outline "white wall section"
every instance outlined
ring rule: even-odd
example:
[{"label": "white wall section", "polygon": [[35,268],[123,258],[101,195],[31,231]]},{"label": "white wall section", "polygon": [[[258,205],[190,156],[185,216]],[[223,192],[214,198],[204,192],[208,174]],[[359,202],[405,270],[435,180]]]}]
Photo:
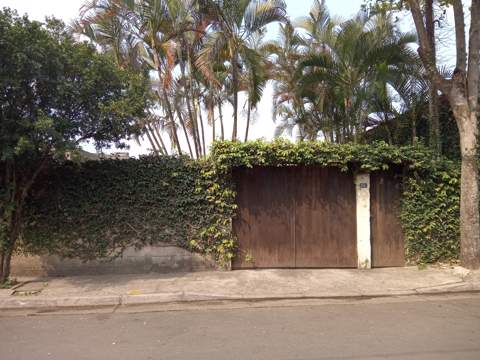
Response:
[{"label": "white wall section", "polygon": [[370,216],[370,175],[367,173],[363,173],[355,175],[356,199],[356,209],[357,231],[357,249],[358,269],[367,269],[371,268],[371,239]]}]

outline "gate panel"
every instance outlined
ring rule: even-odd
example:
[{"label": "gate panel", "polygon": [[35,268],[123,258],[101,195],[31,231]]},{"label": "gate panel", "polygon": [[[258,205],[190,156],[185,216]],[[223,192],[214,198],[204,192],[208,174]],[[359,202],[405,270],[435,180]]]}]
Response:
[{"label": "gate panel", "polygon": [[370,174],[371,190],[371,229],[372,251],[372,267],[385,267],[404,266],[405,262],[404,255],[404,239],[403,230],[400,221],[401,184],[395,177],[394,172],[375,172]]},{"label": "gate panel", "polygon": [[237,169],[234,173],[237,186],[237,215],[233,221],[233,229],[238,239],[239,250],[232,264],[233,269],[252,268],[286,268],[295,267],[293,231],[293,202],[292,187],[294,178],[292,168],[262,167],[256,167],[249,169]]},{"label": "gate panel", "polygon": [[346,267],[353,268],[357,266],[356,242],[356,198],[355,187],[352,174],[348,172],[342,172],[335,168],[326,168],[312,166],[308,167],[298,167],[296,171],[295,224],[296,267]]}]

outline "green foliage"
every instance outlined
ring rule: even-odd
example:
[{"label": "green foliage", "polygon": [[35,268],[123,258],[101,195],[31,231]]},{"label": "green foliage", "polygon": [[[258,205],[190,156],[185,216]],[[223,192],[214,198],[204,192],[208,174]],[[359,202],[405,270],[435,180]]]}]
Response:
[{"label": "green foliage", "polygon": [[147,79],[144,75],[118,69],[109,56],[98,53],[94,47],[83,43],[76,43],[66,32],[63,24],[56,20],[51,20],[45,25],[41,23],[18,17],[14,12],[7,9],[0,12],[0,95],[1,102],[0,113],[0,125],[1,161],[25,155],[30,157],[74,147],[82,140],[92,139],[98,147],[107,146],[113,142],[123,146],[123,140],[133,134],[138,133],[138,118],[145,117],[144,113],[149,104]]},{"label": "green foliage", "polygon": [[120,147],[126,146],[125,140],[140,132],[139,121],[146,116],[145,109],[150,106],[149,91],[146,74],[119,69],[110,56],[97,52],[94,46],[76,42],[67,32],[63,23],[52,18],[44,24],[21,17],[9,9],[5,9],[0,12],[0,283],[8,278],[11,255],[21,231],[23,218],[23,206],[30,190],[36,179],[46,168],[49,163],[64,156],[66,150],[76,149],[84,141],[92,141],[97,148],[108,147],[113,143]]},{"label": "green foliage", "polygon": [[294,143],[280,139],[270,142],[260,140],[243,143],[226,141],[214,143],[211,156],[218,170],[227,173],[231,168],[241,166],[251,167],[255,165],[272,166],[305,165],[316,165],[336,167],[346,170],[348,169],[368,171],[387,169],[393,164],[405,164],[409,169],[428,168],[431,157],[430,151],[422,147],[415,147],[409,146],[399,147],[391,146],[383,142],[377,142],[369,145],[351,143],[341,144],[313,141],[306,141]]},{"label": "green foliage", "polygon": [[[333,166],[344,170],[363,171],[386,170],[393,165],[403,165],[405,172],[401,216],[402,223],[405,233],[407,259],[413,262],[430,262],[454,260],[458,257],[459,245],[459,170],[454,163],[436,160],[430,151],[423,147],[405,146],[401,147],[391,146],[383,142],[377,142],[369,145],[351,144],[339,144],[320,142],[306,142],[292,143],[287,141],[277,140],[273,142],[255,141],[246,143],[230,142],[216,142],[212,149],[212,159],[217,179],[228,178],[233,167],[307,165]],[[235,212],[234,191],[224,191],[224,185],[230,186],[232,190],[235,186],[227,181],[222,187],[214,183],[210,189],[215,195],[216,201],[220,201],[227,210],[224,215],[229,216]]]},{"label": "green foliage", "polygon": [[231,172],[234,167],[308,165],[331,166],[346,170],[361,171],[386,170],[391,166],[404,166],[406,175],[401,219],[405,230],[407,258],[418,263],[455,259],[458,254],[459,173],[457,168],[448,162],[435,162],[429,150],[419,147],[394,147],[381,142],[370,145],[340,144],[313,142],[291,143],[280,139],[273,142],[255,141],[245,143],[233,142],[215,142],[210,159],[197,161],[182,157],[145,157],[141,159],[90,161],[78,165],[72,164],[57,167],[48,178],[41,178],[28,208],[28,220],[24,233],[24,249],[33,252],[47,251],[69,257],[79,257],[83,259],[106,258],[119,255],[128,246],[140,247],[161,242],[171,243],[187,249],[210,255],[222,266],[227,266],[236,252],[236,240],[230,223],[236,212],[235,187]]},{"label": "green foliage", "polygon": [[404,228],[406,245],[406,256],[410,261],[420,263],[430,263],[440,261],[450,261],[458,258],[459,252],[459,242],[460,216],[459,212],[460,198],[460,169],[456,164],[447,162],[433,164],[427,171],[416,172],[404,180],[404,186],[401,219]]},{"label": "green foliage", "polygon": [[24,246],[27,251],[36,252],[48,251],[66,257],[77,257],[83,259],[114,257],[120,254],[128,246],[140,247],[159,242],[174,244],[186,248],[191,248],[188,240],[193,238],[211,223],[209,204],[202,192],[195,191],[201,172],[201,165],[191,159],[162,156],[163,157],[144,157],[140,159],[90,161],[80,164],[69,163],[52,169],[50,176],[39,179],[28,209],[28,214],[24,232]]}]

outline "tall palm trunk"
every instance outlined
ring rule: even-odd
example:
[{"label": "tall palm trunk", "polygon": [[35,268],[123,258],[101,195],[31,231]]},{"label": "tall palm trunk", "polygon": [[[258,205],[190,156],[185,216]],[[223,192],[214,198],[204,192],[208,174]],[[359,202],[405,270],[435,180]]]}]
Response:
[{"label": "tall palm trunk", "polygon": [[232,141],[236,141],[237,139],[237,131],[238,121],[237,117],[238,115],[238,70],[237,65],[238,67],[237,61],[238,61],[236,52],[235,51],[232,57],[232,76],[233,98],[233,122],[232,137]]},{"label": "tall palm trunk", "polygon": [[197,114],[195,110],[194,96],[193,81],[193,67],[190,54],[188,50],[187,55],[188,66],[189,68],[188,75],[188,79],[187,94],[189,94],[186,99],[187,110],[192,124],[192,129],[195,147],[195,150],[197,158],[201,157],[202,152],[201,149],[200,136],[198,126],[197,118]]},{"label": "tall palm trunk", "polygon": [[177,148],[178,154],[181,154],[181,148],[178,136],[175,120],[168,95],[165,89],[166,88],[162,88],[163,101],[167,110],[167,113],[169,120],[173,137],[173,141],[176,148]]},{"label": "tall palm trunk", "polygon": [[417,143],[417,139],[416,118],[416,112],[414,111],[413,110],[410,116],[411,116],[411,120],[412,136],[412,145],[414,145],[414,147]]},{"label": "tall palm trunk", "polygon": [[203,152],[203,156],[207,155],[206,154],[205,137],[204,130],[204,126],[202,113],[200,101],[197,97],[196,101],[197,100],[198,115],[201,131],[201,136]]},{"label": "tall palm trunk", "polygon": [[192,125],[192,136],[194,141],[195,151],[196,156],[198,159],[201,155],[201,150],[198,133],[198,127],[196,115],[192,108],[190,101],[192,101],[188,98],[186,99],[185,99],[187,107],[187,111]]},{"label": "tall palm trunk", "polygon": [[162,78],[163,78],[162,74],[162,70],[161,64],[155,45],[154,40],[152,46],[154,62],[157,72],[159,79],[161,90],[160,94],[157,90],[157,95],[161,103],[163,99],[163,102],[167,111],[167,116],[168,116],[173,136],[173,142],[177,149],[179,154],[181,154],[181,148],[177,132],[174,116],[165,86],[161,83]]},{"label": "tall palm trunk", "polygon": [[[189,98],[192,94],[191,89],[191,84],[192,80],[190,72],[188,78],[187,78],[185,69],[186,65],[182,59],[180,65],[182,76],[185,80],[185,91],[186,97],[185,101],[187,108],[187,112],[192,128],[192,136],[195,153],[196,158],[199,158],[199,144],[197,135],[196,120],[194,117]],[[191,65],[189,52],[187,50],[188,65],[191,73]]]},{"label": "tall palm trunk", "polygon": [[193,158],[193,154],[191,146],[190,141],[188,134],[183,117],[178,105],[178,103],[175,104],[177,115],[181,124],[184,133],[185,139],[186,137],[187,144],[189,151],[191,157]]},{"label": "tall palm trunk", "polygon": [[[152,147],[152,149],[157,155],[160,154],[160,151],[158,147],[156,146],[158,146],[154,141],[150,133],[150,129],[147,128],[146,132],[145,130],[145,133],[148,139],[150,144]],[[163,150],[162,153],[163,155]]]},{"label": "tall palm trunk", "polygon": [[245,135],[245,140],[243,141],[247,142],[248,138],[249,129],[250,123],[251,111],[251,107],[249,101],[247,105],[248,106],[247,111],[247,119]]},{"label": "tall palm trunk", "polygon": [[[151,142],[153,141],[155,143],[156,147],[160,152],[161,154],[165,155],[164,149],[155,135],[154,131],[151,124],[148,124],[146,125],[147,129],[147,136]],[[155,145],[154,148],[155,150]]]},{"label": "tall palm trunk", "polygon": [[212,95],[209,96],[208,107],[208,118],[210,125],[211,123],[212,131],[212,143],[215,141],[216,137],[215,117],[214,112],[214,99]]},{"label": "tall palm trunk", "polygon": [[191,99],[187,99],[187,101],[191,101],[191,108],[193,119],[194,128],[196,141],[198,149],[198,156],[201,157],[202,155],[202,148],[200,135],[198,111],[197,111],[195,102],[194,98],[194,94],[192,90]]},{"label": "tall palm trunk", "polygon": [[167,155],[168,155],[168,152],[164,142],[160,133],[157,126],[153,125],[152,127],[153,127],[155,133],[158,138],[162,149],[164,154]]},{"label": "tall palm trunk", "polygon": [[223,141],[225,140],[224,131],[223,114],[222,113],[222,103],[219,99],[218,103],[219,117],[220,125],[221,137],[221,141]]}]

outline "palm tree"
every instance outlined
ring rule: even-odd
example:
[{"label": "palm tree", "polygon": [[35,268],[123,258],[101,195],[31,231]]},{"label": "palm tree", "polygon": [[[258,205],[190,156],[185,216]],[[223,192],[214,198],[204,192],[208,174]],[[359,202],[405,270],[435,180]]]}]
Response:
[{"label": "palm tree", "polygon": [[[141,0],[137,1],[123,0],[99,0],[95,1],[89,1],[84,5],[80,20],[76,23],[83,28],[83,33],[102,46],[107,42],[114,53],[125,53],[131,58],[136,60],[156,73],[155,85],[153,90],[157,97],[164,116],[169,122],[165,129],[167,129],[176,152],[182,153],[179,135],[177,130],[179,126],[183,131],[191,154],[187,130],[188,126],[181,112],[177,111],[174,101],[177,88],[175,88],[175,69],[178,65],[179,59],[184,60],[179,53],[182,37],[185,33],[198,31],[195,17],[191,14],[195,11],[194,0]],[[105,30],[110,23],[122,30],[106,34]],[[132,43],[133,47],[125,47],[126,43]],[[129,34],[126,42],[125,34]],[[190,120],[190,124],[194,125],[194,121]]]},{"label": "palm tree", "polygon": [[397,117],[401,121],[407,124],[411,132],[410,136],[412,146],[418,143],[417,127],[417,119],[428,112],[429,91],[429,83],[424,77],[413,72],[413,73],[400,79],[397,83],[393,85],[395,90],[401,99],[401,107]]},{"label": "palm tree", "polygon": [[255,110],[262,97],[264,89],[269,78],[268,68],[271,67],[267,58],[269,54],[267,50],[263,45],[263,32],[259,32],[252,35],[248,41],[250,50],[245,55],[245,71],[242,75],[240,83],[240,89],[246,92],[247,96],[246,106],[247,108],[247,115],[244,142],[248,141],[249,127],[250,127],[252,111]]},{"label": "palm tree", "polygon": [[291,133],[294,126],[302,124],[302,114],[306,113],[304,112],[303,99],[300,95],[299,86],[300,79],[302,74],[300,70],[300,62],[303,58],[305,43],[295,30],[291,23],[288,22],[279,26],[279,39],[266,42],[263,46],[263,51],[269,54],[272,59],[272,65],[269,69],[269,77],[274,79],[273,102],[273,119],[277,124],[275,132],[275,138],[281,135],[285,132]]},{"label": "palm tree", "polygon": [[[383,86],[394,79],[401,73],[405,72],[408,64],[415,60],[416,56],[408,45],[416,40],[414,35],[401,33],[392,24],[391,18],[384,14],[379,14],[373,17],[369,17],[364,13],[359,13],[356,17],[334,26],[327,20],[320,22],[323,31],[318,31],[311,37],[313,46],[303,62],[304,72],[301,85],[305,92],[310,95],[317,93],[327,95],[334,107],[330,112],[342,114],[347,123],[343,125],[343,138],[348,138],[356,142],[360,140],[362,134],[365,130],[367,118],[372,109],[369,101],[378,89],[378,83],[383,81]],[[326,84],[325,92],[319,91],[318,86]],[[320,113],[326,113],[321,109]]]},{"label": "palm tree", "polygon": [[214,85],[220,86],[214,74],[213,64],[228,62],[230,73],[232,89],[233,121],[232,140],[237,141],[238,111],[238,97],[241,75],[244,71],[245,65],[252,57],[252,50],[249,45],[249,41],[253,35],[259,33],[267,25],[276,21],[284,21],[286,16],[286,6],[283,0],[206,0],[204,10],[211,20],[211,24],[207,30],[207,36],[203,47],[199,52],[195,63],[204,76]]},{"label": "palm tree", "polygon": [[[145,64],[142,58],[142,53],[143,49],[140,42],[136,40],[135,34],[131,30],[130,22],[128,20],[128,9],[122,6],[121,2],[113,0],[102,0],[98,1],[88,1],[82,6],[79,19],[72,22],[70,26],[70,30],[87,38],[96,45],[101,48],[103,52],[111,54],[120,68],[129,68],[136,71],[145,71]],[[164,122],[160,123],[160,117],[150,114],[147,118],[140,123],[144,135],[146,135],[154,153],[159,154],[168,154],[164,142],[158,129],[164,127]],[[136,142],[140,142],[139,137]]]}]

